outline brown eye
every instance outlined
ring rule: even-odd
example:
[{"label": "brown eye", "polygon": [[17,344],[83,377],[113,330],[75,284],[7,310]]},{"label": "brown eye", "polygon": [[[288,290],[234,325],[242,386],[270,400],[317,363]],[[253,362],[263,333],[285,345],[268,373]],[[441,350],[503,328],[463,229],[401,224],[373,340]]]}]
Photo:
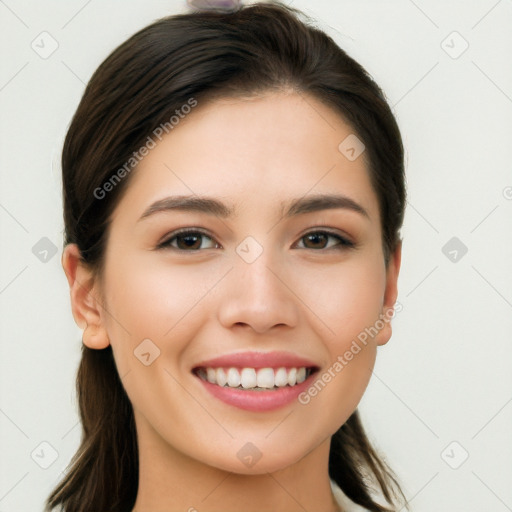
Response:
[{"label": "brown eye", "polygon": [[306,241],[304,245],[308,248],[317,249],[325,248],[329,237],[324,233],[316,233],[308,234],[302,238]]},{"label": "brown eye", "polygon": [[[195,231],[190,230],[186,231],[181,231],[176,233],[158,246],[158,248],[167,248],[190,252],[197,251],[201,249],[205,249],[218,247],[218,245],[213,240],[213,239],[200,231]],[[208,240],[211,242],[210,246],[203,247],[204,240]]]},{"label": "brown eye", "polygon": [[[352,247],[355,245],[353,243],[340,236],[336,234],[331,233],[322,231],[317,231],[315,232],[311,232],[305,235],[301,239],[301,241],[304,241],[304,248],[309,249],[328,249],[332,248],[341,249],[347,247]],[[330,239],[335,240],[335,243],[328,244]]]},{"label": "brown eye", "polygon": [[202,235],[197,235],[189,234],[187,235],[179,235],[175,237],[177,242],[177,247],[180,249],[199,249],[201,245],[202,241]]}]

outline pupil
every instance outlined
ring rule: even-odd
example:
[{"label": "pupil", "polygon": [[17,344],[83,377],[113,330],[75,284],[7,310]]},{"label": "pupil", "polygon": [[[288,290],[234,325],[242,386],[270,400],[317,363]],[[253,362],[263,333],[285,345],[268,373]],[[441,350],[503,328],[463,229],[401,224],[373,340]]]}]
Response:
[{"label": "pupil", "polygon": [[321,243],[326,241],[326,235],[321,233],[317,233],[319,234],[311,234],[307,236],[308,240],[312,241],[314,245],[320,243],[321,245],[323,244]]},{"label": "pupil", "polygon": [[194,244],[196,244],[200,237],[196,235],[188,235],[184,236],[181,236],[178,240],[178,245],[180,245],[179,240],[184,241],[183,245],[187,248],[194,248]]}]

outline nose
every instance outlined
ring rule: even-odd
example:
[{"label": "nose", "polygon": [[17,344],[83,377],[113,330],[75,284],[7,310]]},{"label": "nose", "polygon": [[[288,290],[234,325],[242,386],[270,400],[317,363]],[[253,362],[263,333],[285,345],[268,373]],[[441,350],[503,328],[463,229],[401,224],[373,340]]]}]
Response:
[{"label": "nose", "polygon": [[235,266],[226,277],[227,281],[223,287],[219,299],[218,318],[220,323],[227,328],[238,326],[263,334],[275,327],[286,328],[292,328],[296,326],[299,318],[301,302],[297,295],[292,282],[290,272],[269,261],[264,252],[257,260],[251,263],[247,263],[241,259],[235,262]]}]

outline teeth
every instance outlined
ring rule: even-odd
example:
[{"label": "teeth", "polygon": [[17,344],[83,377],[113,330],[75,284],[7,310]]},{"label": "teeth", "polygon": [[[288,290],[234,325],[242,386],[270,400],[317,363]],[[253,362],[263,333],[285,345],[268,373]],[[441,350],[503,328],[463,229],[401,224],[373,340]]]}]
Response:
[{"label": "teeth", "polygon": [[225,386],[227,382],[227,378],[225,373],[223,369],[222,368],[218,368],[216,372],[216,383],[221,386]]},{"label": "teeth", "polygon": [[297,378],[297,383],[301,383],[305,381],[306,377],[306,370],[304,367],[297,369],[297,375],[296,380]]},{"label": "teeth", "polygon": [[288,383],[288,374],[286,368],[279,368],[275,374],[274,377],[274,385],[279,387],[283,387],[287,385]]},{"label": "teeth", "polygon": [[[244,368],[241,373],[241,386],[246,389],[248,388],[252,388],[256,387],[257,381],[256,373],[255,369],[251,368]],[[217,383],[220,385],[222,384]]]},{"label": "teeth", "polygon": [[229,368],[228,371],[227,378],[227,382],[229,387],[236,387],[240,386],[241,382],[241,377],[238,371],[234,368]]},{"label": "teeth", "polygon": [[216,383],[216,370],[213,368],[207,368],[207,378],[208,382],[212,383]]},{"label": "teeth", "polygon": [[234,367],[228,368],[203,368],[198,371],[198,376],[204,380],[220,386],[225,386],[233,388],[262,390],[267,389],[274,389],[289,386],[294,386],[305,381],[312,371],[306,367],[292,368],[288,368],[282,367],[275,369],[267,367],[258,369],[250,368],[239,369]]},{"label": "teeth", "polygon": [[257,375],[257,386],[264,388],[274,388],[274,370],[271,368],[263,368],[258,370]]}]

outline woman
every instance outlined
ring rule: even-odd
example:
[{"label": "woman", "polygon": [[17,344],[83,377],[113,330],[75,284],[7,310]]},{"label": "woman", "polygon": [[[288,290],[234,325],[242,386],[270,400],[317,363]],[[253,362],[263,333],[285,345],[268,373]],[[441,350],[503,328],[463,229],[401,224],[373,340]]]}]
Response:
[{"label": "woman", "polygon": [[400,263],[400,236],[405,200],[403,149],[399,129],[381,90],[361,67],[323,33],[300,20],[299,11],[277,4],[258,4],[229,13],[201,12],[164,18],[141,30],[116,49],[93,74],[69,128],[62,154],[65,232],[65,246],[62,261],[70,286],[73,316],[84,332],[82,357],[77,380],[83,440],[66,476],[48,499],[48,511],[60,505],[64,511],[311,511],[398,510],[403,495],[391,471],[368,442],[356,409],[370,379],[378,346],[389,341]]}]

